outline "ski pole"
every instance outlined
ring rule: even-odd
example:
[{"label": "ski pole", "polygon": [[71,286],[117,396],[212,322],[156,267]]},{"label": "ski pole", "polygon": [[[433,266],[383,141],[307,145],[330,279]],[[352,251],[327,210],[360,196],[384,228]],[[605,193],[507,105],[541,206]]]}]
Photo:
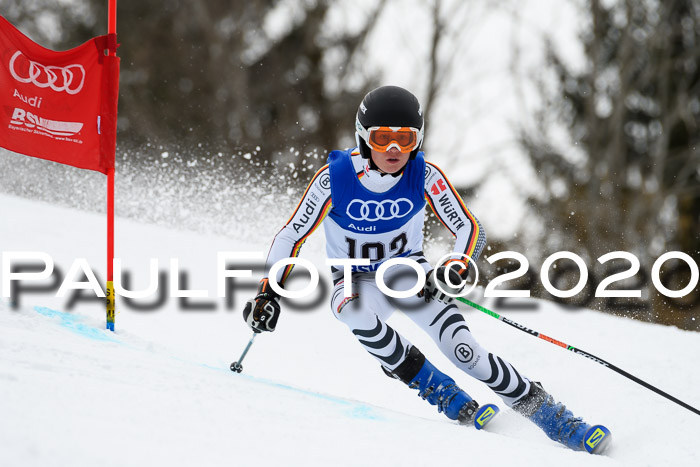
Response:
[{"label": "ski pole", "polygon": [[238,373],[241,373],[243,368],[241,364],[247,353],[252,345],[254,340],[258,333],[254,332],[238,361],[233,362],[230,366],[231,371]]},{"label": "ski pole", "polygon": [[522,331],[568,350],[572,351],[606,367],[652,391],[672,401],[696,414],[700,415],[700,410],[697,409],[648,383],[614,365],[594,355],[550,337],[528,328],[462,297],[456,297],[457,300],[468,305],[493,317]]}]

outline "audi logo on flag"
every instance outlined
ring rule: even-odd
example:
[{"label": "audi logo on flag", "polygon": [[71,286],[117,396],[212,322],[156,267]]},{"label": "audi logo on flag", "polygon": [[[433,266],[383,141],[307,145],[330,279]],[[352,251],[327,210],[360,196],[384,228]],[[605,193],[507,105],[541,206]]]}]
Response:
[{"label": "audi logo on flag", "polygon": [[[17,51],[11,58],[9,64],[9,69],[14,79],[22,83],[32,83],[40,88],[45,88],[49,87],[56,92],[65,92],[71,95],[76,94],[82,90],[85,80],[85,71],[82,65],[78,64],[74,64],[63,67],[42,65],[23,56],[22,51]],[[24,60],[17,60],[20,56],[24,57]]]},{"label": "audi logo on flag", "polygon": [[410,213],[415,205],[407,198],[400,198],[396,200],[386,200],[380,201],[370,200],[366,201],[355,199],[350,202],[347,207],[346,212],[349,217],[356,221],[369,221],[388,220],[404,217]]}]

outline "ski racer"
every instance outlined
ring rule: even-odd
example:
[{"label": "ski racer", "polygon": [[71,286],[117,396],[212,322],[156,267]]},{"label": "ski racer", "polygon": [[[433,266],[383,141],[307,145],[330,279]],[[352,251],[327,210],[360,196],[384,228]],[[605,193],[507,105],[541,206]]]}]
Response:
[{"label": "ski racer", "polygon": [[[426,161],[420,150],[424,135],[424,120],[420,104],[414,95],[401,87],[385,86],[369,92],[360,103],[355,122],[357,148],[331,151],[327,164],[314,175],[294,213],[272,242],[266,264],[266,275],[274,263],[285,258],[298,256],[301,247],[310,234],[323,223],[326,235],[328,259],[368,259],[368,265],[354,265],[346,276],[343,264],[331,266],[334,287],[331,300],[332,314],[347,326],[362,347],[376,359],[385,373],[403,382],[450,419],[477,426],[488,421],[488,415],[479,411],[479,405],[446,374],[437,369],[416,346],[385,322],[397,307],[434,339],[441,350],[457,368],[487,385],[510,407],[536,424],[552,439],[572,449],[600,453],[610,441],[610,432],[605,427],[589,425],[548,394],[541,385],[520,374],[511,363],[480,345],[475,339],[449,293],[454,295],[462,291],[472,261],[477,261],[486,242],[485,231],[444,174],[436,165]],[[403,298],[390,298],[381,292],[375,280],[376,270],[390,258],[405,258],[417,262],[426,276],[425,286],[418,294]],[[280,313],[279,296],[270,285],[271,280],[283,287],[292,269],[291,264],[272,277],[263,277],[256,296],[247,302],[242,317],[255,332],[274,331]],[[454,250],[447,260],[433,268],[422,253],[425,202],[455,238]],[[404,265],[393,265],[385,271],[384,280],[394,290],[408,290],[416,285],[416,271]],[[346,285],[351,285],[351,295],[345,296]]]}]

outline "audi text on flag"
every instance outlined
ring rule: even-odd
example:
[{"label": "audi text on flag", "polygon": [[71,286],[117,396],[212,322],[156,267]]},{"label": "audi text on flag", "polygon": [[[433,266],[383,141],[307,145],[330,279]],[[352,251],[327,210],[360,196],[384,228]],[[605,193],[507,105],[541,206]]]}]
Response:
[{"label": "audi text on flag", "polygon": [[105,172],[114,166],[119,68],[119,58],[106,55],[109,43],[108,36],[97,37],[71,50],[60,52],[49,50],[33,42],[0,16],[0,146],[15,152],[81,168]]}]

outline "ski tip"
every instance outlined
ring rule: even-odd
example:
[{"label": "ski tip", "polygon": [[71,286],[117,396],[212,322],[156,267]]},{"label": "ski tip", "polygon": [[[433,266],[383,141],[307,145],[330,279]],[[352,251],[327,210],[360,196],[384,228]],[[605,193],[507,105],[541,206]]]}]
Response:
[{"label": "ski tip", "polygon": [[609,446],[612,438],[610,430],[601,425],[593,425],[586,433],[584,440],[584,447],[590,454],[603,454]]},{"label": "ski tip", "polygon": [[495,404],[485,404],[479,408],[475,414],[474,419],[474,424],[477,430],[484,428],[493,418],[500,410]]}]

